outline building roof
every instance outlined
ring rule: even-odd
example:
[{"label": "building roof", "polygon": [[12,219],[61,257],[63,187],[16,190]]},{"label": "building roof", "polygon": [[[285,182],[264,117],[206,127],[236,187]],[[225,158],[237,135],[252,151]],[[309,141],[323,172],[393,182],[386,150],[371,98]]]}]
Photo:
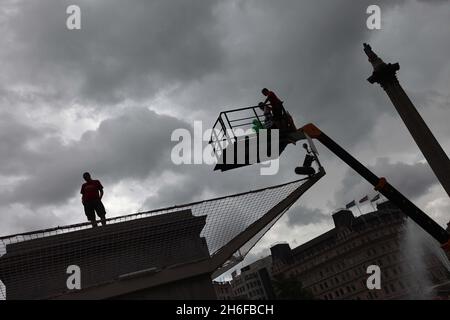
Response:
[{"label": "building roof", "polygon": [[209,254],[205,239],[199,236],[205,224],[206,216],[194,217],[189,209],[175,213],[155,216],[52,236],[7,245],[7,253],[0,258],[0,277],[6,286],[8,299],[33,299],[46,298],[65,293],[68,289],[66,283],[68,276],[66,272],[67,268],[73,265],[80,268],[82,289],[103,284],[130,274],[147,270],[157,271],[169,266],[209,258]]},{"label": "building roof", "polygon": [[[366,228],[368,224],[388,218],[392,217],[392,214],[397,214],[403,215],[403,213],[391,203],[387,201],[382,203],[377,206],[378,210],[371,212],[355,217],[351,213],[351,220],[348,226],[351,229],[355,231]],[[315,250],[319,246],[331,244],[334,244],[337,239],[337,236],[340,230],[338,226],[335,226],[334,228],[303,244],[297,247],[292,250],[292,256],[299,256],[305,254],[309,249]],[[340,214],[351,211],[344,209],[334,213],[333,217]],[[337,219],[334,219],[336,224]]]}]

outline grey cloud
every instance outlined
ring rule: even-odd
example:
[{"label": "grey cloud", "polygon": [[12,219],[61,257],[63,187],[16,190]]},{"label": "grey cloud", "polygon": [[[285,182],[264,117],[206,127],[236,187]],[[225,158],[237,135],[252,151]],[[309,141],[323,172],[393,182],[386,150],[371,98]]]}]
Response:
[{"label": "grey cloud", "polygon": [[[386,158],[379,158],[374,166],[370,166],[369,169],[379,176],[385,177],[390,183],[407,197],[413,199],[420,197],[427,193],[431,187],[438,182],[428,164],[420,163],[408,164],[399,162],[393,163]],[[335,195],[336,202],[342,206],[344,201],[348,202],[368,194],[374,194],[373,187],[370,185],[352,170],[348,170],[339,189]]]},{"label": "grey cloud", "polygon": [[0,172],[5,173],[14,173],[19,172],[23,167],[23,161],[29,154],[26,147],[27,142],[33,138],[36,133],[35,131],[27,125],[22,123],[12,115],[4,112],[0,117],[0,152],[2,159],[0,166]]},{"label": "grey cloud", "polygon": [[13,62],[15,76],[11,79],[21,84],[31,84],[39,86],[56,86],[66,90],[65,98],[89,102],[116,103],[129,98],[151,97],[160,89],[178,82],[188,82],[199,78],[220,68],[222,51],[218,43],[213,26],[214,20],[213,9],[217,1],[194,1],[190,0],[160,1],[135,1],[124,8],[122,1],[78,1],[82,14],[82,29],[78,31],[68,31],[65,26],[66,15],[65,8],[73,2],[67,1],[44,0],[39,2],[17,1],[15,14],[3,14],[2,20],[8,20],[8,30],[14,40],[15,47],[6,45],[3,50],[3,58]]},{"label": "grey cloud", "polygon": [[31,209],[21,205],[15,205],[11,206],[1,206],[0,209],[2,213],[0,228],[0,235],[14,234],[37,229],[35,228],[44,229],[50,228],[52,227],[66,225],[67,223],[66,217],[62,217],[57,215],[48,207],[40,209],[33,208]]},{"label": "grey cloud", "polygon": [[188,175],[180,173],[180,176],[175,183],[171,181],[161,181],[161,186],[158,190],[157,194],[147,198],[142,205],[143,210],[148,210],[193,202],[197,200],[201,200],[201,195],[204,190],[205,186],[195,187],[198,178],[193,175]]},{"label": "grey cloud", "polygon": [[42,159],[39,163],[28,162],[26,171],[30,173],[29,178],[24,180],[13,190],[2,195],[2,201],[23,203],[37,206],[41,205],[62,203],[70,197],[74,195],[74,191],[79,189],[82,171],[90,171],[96,176],[107,182],[112,184],[126,178],[143,180],[151,174],[157,175],[166,165],[170,156],[171,145],[170,138],[173,129],[188,127],[186,123],[167,116],[162,116],[143,108],[131,109],[120,117],[106,120],[101,123],[97,130],[86,132],[81,139],[68,145],[64,145],[59,141],[45,141],[34,157]]},{"label": "grey cloud", "polygon": [[325,220],[330,220],[330,214],[326,214],[320,209],[315,208],[313,209],[300,205],[291,209],[288,214],[288,218],[287,223],[291,226],[303,226],[315,223],[319,223]]}]

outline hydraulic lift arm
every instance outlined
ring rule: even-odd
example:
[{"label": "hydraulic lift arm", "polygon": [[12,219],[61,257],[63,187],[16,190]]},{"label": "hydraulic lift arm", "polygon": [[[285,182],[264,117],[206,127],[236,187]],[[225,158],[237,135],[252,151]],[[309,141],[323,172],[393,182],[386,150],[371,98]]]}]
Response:
[{"label": "hydraulic lift arm", "polygon": [[313,124],[308,124],[299,130],[312,138],[316,139],[341,159],[349,166],[353,169],[366,180],[375,187],[375,189],[383,195],[393,203],[421,227],[440,243],[445,251],[450,251],[450,234],[426,214],[416,206],[383,178],[377,176],[341,147],[334,141]]}]

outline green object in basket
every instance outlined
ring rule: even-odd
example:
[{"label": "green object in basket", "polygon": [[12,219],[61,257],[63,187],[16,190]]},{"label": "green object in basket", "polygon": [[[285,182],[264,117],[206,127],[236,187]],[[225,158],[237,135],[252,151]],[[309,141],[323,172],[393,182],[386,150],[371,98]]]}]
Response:
[{"label": "green object in basket", "polygon": [[256,119],[254,119],[252,123],[253,123],[253,125],[252,129],[256,132],[258,133],[260,129],[263,129],[264,127],[260,121]]}]

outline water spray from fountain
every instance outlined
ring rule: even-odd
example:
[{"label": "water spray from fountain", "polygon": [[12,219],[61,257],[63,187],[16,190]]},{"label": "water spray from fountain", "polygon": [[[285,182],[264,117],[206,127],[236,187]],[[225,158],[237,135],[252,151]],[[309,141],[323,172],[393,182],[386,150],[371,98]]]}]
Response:
[{"label": "water spray from fountain", "polygon": [[408,218],[405,224],[402,244],[404,252],[407,258],[404,262],[409,264],[408,268],[412,271],[409,277],[409,281],[415,283],[415,290],[411,292],[409,299],[429,300],[433,298],[432,293],[432,289],[435,284],[432,283],[430,272],[427,266],[427,259],[434,255],[450,273],[450,262],[437,241],[433,238],[421,228],[412,220]]}]

